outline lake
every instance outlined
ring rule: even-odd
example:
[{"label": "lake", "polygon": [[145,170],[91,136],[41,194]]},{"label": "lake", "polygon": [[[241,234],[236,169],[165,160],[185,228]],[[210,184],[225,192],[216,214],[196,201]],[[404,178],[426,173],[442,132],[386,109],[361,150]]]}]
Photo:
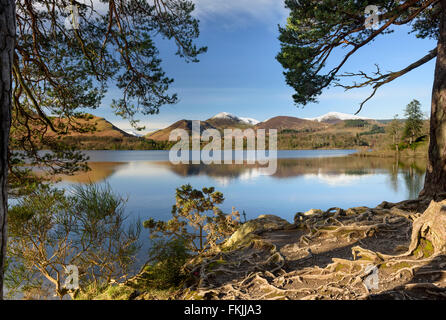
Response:
[{"label": "lake", "polygon": [[355,206],[367,206],[374,207],[383,201],[394,202],[416,197],[422,188],[426,163],[421,160],[405,162],[384,158],[364,158],[349,156],[355,150],[298,150],[296,151],[278,151],[278,161],[277,172],[271,176],[260,175],[259,165],[174,165],[168,161],[168,151],[86,151],[90,158],[90,172],[62,178],[61,186],[66,187],[75,184],[90,183],[108,183],[114,191],[128,198],[126,209],[129,216],[145,219],[152,217],[165,220],[169,219],[176,187],[189,183],[196,188],[213,186],[224,194],[225,200],[221,208],[225,212],[230,212],[233,207],[241,213],[245,212],[248,220],[262,214],[275,214],[291,222],[296,212],[314,208],[326,210],[331,207],[349,208]]}]

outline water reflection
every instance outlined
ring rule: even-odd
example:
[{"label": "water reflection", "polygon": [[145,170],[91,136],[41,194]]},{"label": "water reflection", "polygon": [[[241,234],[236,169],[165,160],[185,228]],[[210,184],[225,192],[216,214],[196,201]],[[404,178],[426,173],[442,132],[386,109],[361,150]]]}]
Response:
[{"label": "water reflection", "polygon": [[[344,208],[363,205],[373,207],[384,201],[395,202],[417,197],[423,186],[426,162],[422,160],[399,160],[384,158],[363,158],[352,156],[343,156],[310,158],[308,157],[282,158],[278,160],[277,172],[272,176],[260,175],[260,165],[174,165],[165,160],[167,155],[158,152],[151,158],[145,153],[131,151],[115,153],[111,151],[95,154],[90,165],[92,171],[69,177],[63,177],[62,187],[80,183],[108,183],[114,191],[128,198],[126,213],[133,218],[145,220],[151,217],[158,220],[167,220],[171,218],[171,209],[174,202],[175,188],[188,183],[197,188],[213,186],[224,194],[225,200],[221,207],[224,212],[231,212],[232,207],[246,214],[248,220],[263,214],[275,214],[291,222],[296,212],[316,208],[326,210],[334,206]],[[148,233],[142,233],[144,247],[140,254],[145,255],[148,245]]]},{"label": "water reflection", "polygon": [[308,158],[279,159],[276,173],[271,176],[264,176],[260,174],[261,165],[173,165],[158,155],[150,160],[143,156],[134,161],[129,161],[132,157],[130,153],[117,161],[100,161],[103,160],[116,160],[116,156],[97,157],[90,164],[92,171],[69,177],[63,177],[62,186],[79,183],[109,183],[113,189],[129,199],[127,207],[130,213],[142,218],[153,217],[160,219],[169,218],[174,199],[175,188],[188,182],[198,189],[204,186],[214,186],[225,195],[226,200],[221,209],[229,211],[234,206],[240,210],[245,210],[250,219],[262,214],[276,214],[291,221],[296,211],[304,211],[313,208],[327,209],[334,206],[346,208],[360,205],[375,206],[384,200],[394,202],[417,197],[423,186],[426,162],[422,160],[396,160],[389,158],[362,158],[353,156]]},{"label": "water reflection", "polygon": [[[298,177],[302,177],[309,181],[313,179],[329,185],[350,185],[365,176],[384,175],[388,176],[388,184],[395,192],[399,192],[402,180],[408,193],[406,198],[416,198],[423,187],[426,162],[422,159],[403,159],[396,160],[389,158],[369,158],[349,156],[350,157],[308,158],[286,159],[279,159],[276,173],[270,177],[274,179],[292,179]],[[203,165],[183,164],[175,165],[167,161],[140,161],[136,162],[89,162],[90,171],[73,176],[63,176],[62,180],[66,182],[79,183],[97,183],[105,181],[114,175],[128,174],[132,171],[137,171],[143,176],[167,171],[181,178],[203,176],[215,181],[219,185],[229,185],[236,180],[252,180],[261,175],[261,166],[257,164],[251,165],[246,164],[242,165]]]},{"label": "water reflection", "polygon": [[90,171],[85,172],[81,172],[75,175],[70,175],[58,176],[59,179],[60,177],[63,181],[84,184],[95,183],[102,182],[127,165],[126,163],[118,162],[91,162],[88,164]]}]

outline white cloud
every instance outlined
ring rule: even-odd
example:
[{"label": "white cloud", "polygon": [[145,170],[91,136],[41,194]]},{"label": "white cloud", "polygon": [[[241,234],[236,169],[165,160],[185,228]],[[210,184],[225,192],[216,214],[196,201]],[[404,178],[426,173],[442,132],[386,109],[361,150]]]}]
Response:
[{"label": "white cloud", "polygon": [[287,16],[287,10],[284,6],[284,0],[193,0],[196,5],[194,15],[203,20],[209,20],[215,17],[224,17],[233,24],[245,24],[252,20],[263,21],[268,24],[274,23],[275,24],[284,22]]}]

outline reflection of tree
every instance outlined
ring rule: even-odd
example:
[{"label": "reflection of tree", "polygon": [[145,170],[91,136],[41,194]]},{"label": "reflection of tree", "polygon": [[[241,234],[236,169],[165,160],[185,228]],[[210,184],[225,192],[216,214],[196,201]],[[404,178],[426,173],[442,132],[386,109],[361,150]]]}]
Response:
[{"label": "reflection of tree", "polygon": [[403,177],[408,191],[408,199],[413,199],[417,198],[423,187],[424,177],[424,170],[420,170],[420,168],[413,164],[411,165],[410,165],[408,169],[404,171]]},{"label": "reflection of tree", "polygon": [[394,191],[397,192],[398,192],[398,180],[399,166],[399,162],[398,157],[392,166],[392,170],[389,171],[390,184]]},{"label": "reflection of tree", "polygon": [[408,191],[408,199],[413,199],[418,197],[418,195],[422,188],[426,165],[426,160],[417,158],[409,159],[399,159],[397,158],[392,165],[391,170],[389,170],[389,178],[390,184],[394,191],[397,192],[399,188],[399,178],[401,173]]}]

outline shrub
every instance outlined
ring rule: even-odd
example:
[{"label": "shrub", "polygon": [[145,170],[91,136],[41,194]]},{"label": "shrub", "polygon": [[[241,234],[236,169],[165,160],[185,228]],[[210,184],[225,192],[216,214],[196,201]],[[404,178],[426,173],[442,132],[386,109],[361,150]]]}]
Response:
[{"label": "shrub", "polygon": [[187,248],[185,242],[181,239],[178,238],[170,240],[162,240],[154,241],[149,253],[150,258],[144,269],[144,276],[150,287],[157,289],[167,289],[178,286],[184,278],[182,267],[190,256],[190,252]]},{"label": "shrub", "polygon": [[138,241],[141,225],[137,222],[125,228],[124,204],[125,200],[112,192],[108,186],[87,185],[74,187],[70,195],[66,195],[64,191],[44,186],[39,187],[31,194],[18,200],[17,204],[11,207],[8,214],[9,223],[8,260],[8,267],[5,281],[10,293],[42,287],[45,283],[52,286],[56,294],[61,298],[68,293],[73,295],[77,292],[67,290],[64,283],[68,266],[75,265],[79,270],[79,288],[89,285],[93,282],[99,285],[108,283],[113,279],[125,278],[135,259],[140,246]]},{"label": "shrub", "polygon": [[370,124],[369,123],[369,122],[365,120],[359,119],[353,119],[351,120],[345,120],[344,123],[345,127],[355,127],[362,128]]},{"label": "shrub", "polygon": [[238,212],[233,210],[229,216],[225,214],[216,206],[224,201],[223,193],[215,191],[213,187],[200,190],[194,189],[188,184],[176,189],[176,203],[172,209],[172,219],[168,221],[156,221],[152,218],[144,222],[144,227],[150,230],[152,238],[166,237],[169,239],[181,239],[189,249],[195,252],[203,252],[214,247],[225,238],[231,235],[235,231],[239,224],[240,216]]}]

